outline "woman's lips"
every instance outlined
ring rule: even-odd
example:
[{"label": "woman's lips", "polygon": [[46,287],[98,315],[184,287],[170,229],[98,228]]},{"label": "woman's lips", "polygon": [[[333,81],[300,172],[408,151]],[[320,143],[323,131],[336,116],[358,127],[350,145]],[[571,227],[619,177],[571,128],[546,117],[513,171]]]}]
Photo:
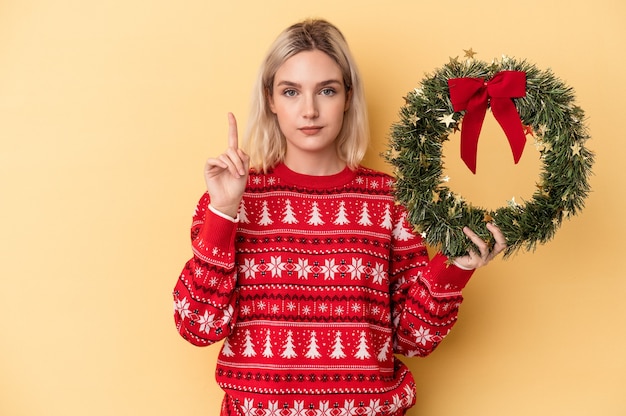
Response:
[{"label": "woman's lips", "polygon": [[300,130],[303,134],[308,135],[314,135],[318,133],[322,128],[321,126],[304,126],[306,127],[301,127]]}]

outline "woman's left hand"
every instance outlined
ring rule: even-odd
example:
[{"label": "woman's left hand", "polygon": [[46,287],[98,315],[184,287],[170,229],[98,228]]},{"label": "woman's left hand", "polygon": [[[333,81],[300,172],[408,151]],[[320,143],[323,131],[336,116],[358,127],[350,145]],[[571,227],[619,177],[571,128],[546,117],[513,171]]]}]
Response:
[{"label": "woman's left hand", "polygon": [[493,236],[495,241],[492,249],[490,251],[488,244],[468,227],[464,227],[463,231],[467,237],[471,239],[474,244],[479,248],[480,253],[470,250],[467,255],[453,259],[454,263],[460,267],[466,269],[475,269],[486,265],[501,252],[507,247],[506,240],[500,229],[492,223],[488,223],[486,226]]}]

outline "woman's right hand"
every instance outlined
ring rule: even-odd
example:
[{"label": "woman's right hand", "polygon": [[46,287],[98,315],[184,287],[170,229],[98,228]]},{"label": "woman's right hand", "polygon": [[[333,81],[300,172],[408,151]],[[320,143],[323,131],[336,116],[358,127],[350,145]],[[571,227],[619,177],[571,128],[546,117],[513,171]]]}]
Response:
[{"label": "woman's right hand", "polygon": [[249,157],[243,150],[238,147],[238,140],[237,123],[235,117],[232,113],[228,113],[229,128],[228,133],[228,147],[225,152],[216,158],[210,158],[205,162],[204,175],[211,206],[215,209],[234,218],[237,216],[239,206],[246,186],[249,170]]}]

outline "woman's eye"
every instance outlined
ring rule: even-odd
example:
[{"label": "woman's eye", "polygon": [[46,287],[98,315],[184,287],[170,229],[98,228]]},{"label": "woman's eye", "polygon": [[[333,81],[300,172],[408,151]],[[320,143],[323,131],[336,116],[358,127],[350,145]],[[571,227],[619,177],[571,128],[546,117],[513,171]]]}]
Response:
[{"label": "woman's eye", "polygon": [[283,95],[287,96],[288,97],[293,97],[297,95],[297,93],[296,91],[292,89],[288,89],[288,90],[283,91]]},{"label": "woman's eye", "polygon": [[335,90],[332,88],[326,88],[321,91],[321,94],[327,96],[331,96],[335,94]]}]

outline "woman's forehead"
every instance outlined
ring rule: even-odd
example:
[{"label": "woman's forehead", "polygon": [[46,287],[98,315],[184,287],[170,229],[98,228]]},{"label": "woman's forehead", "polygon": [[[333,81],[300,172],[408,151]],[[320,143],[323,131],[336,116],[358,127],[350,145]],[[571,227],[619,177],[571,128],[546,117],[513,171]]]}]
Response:
[{"label": "woman's forehead", "polygon": [[274,79],[274,84],[277,85],[283,82],[288,82],[298,84],[311,84],[328,83],[332,81],[343,83],[342,71],[339,65],[327,53],[317,50],[310,51],[302,51],[288,58],[277,70]]}]

